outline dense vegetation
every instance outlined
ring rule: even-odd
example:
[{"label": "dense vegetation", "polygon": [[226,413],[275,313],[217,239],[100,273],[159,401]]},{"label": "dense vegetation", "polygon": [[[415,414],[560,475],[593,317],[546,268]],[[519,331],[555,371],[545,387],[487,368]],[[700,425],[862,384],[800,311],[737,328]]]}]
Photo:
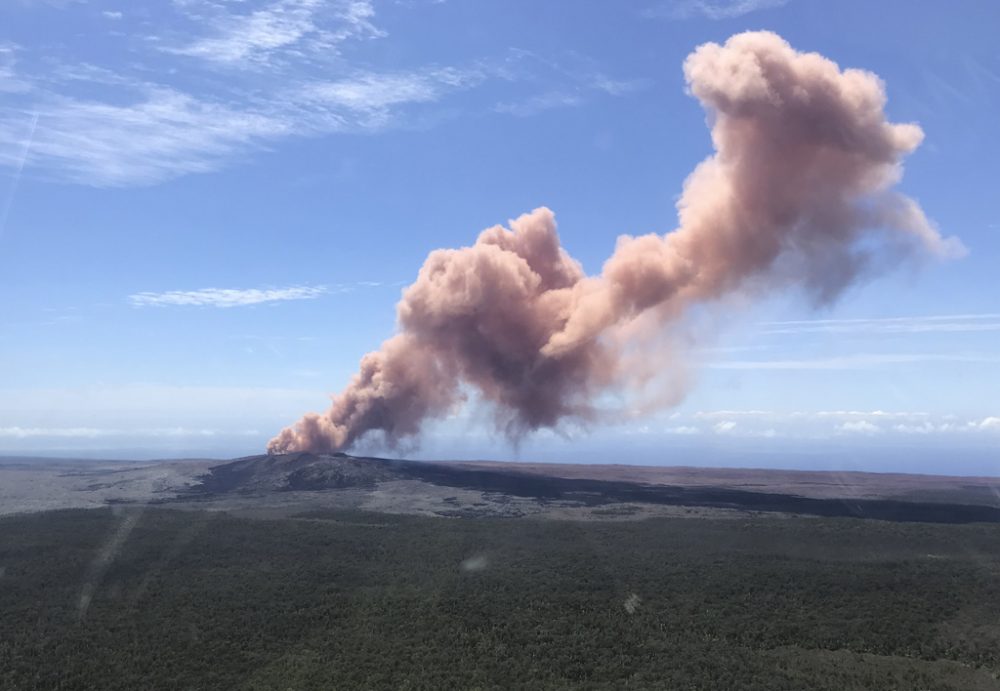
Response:
[{"label": "dense vegetation", "polygon": [[995,526],[902,524],[850,519],[659,520],[593,523],[517,520],[432,519],[353,512],[318,513],[287,520],[239,519],[223,514],[118,507],[114,510],[57,512],[0,518],[0,687],[10,689],[407,689],[582,688],[903,690],[1000,688],[1000,531]]}]

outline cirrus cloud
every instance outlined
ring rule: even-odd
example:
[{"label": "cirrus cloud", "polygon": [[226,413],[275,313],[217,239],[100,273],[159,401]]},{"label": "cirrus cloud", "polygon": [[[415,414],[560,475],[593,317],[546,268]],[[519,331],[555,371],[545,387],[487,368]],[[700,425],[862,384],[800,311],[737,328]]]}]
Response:
[{"label": "cirrus cloud", "polygon": [[[590,62],[567,67],[529,51],[511,48],[501,53],[464,59],[458,64],[393,64],[361,55],[366,42],[389,36],[378,24],[371,0],[245,0],[223,3],[212,0],[174,0],[167,8],[155,36],[140,16],[110,10],[100,14],[114,21],[115,31],[81,35],[79,44],[59,44],[58,50],[24,43],[0,42],[0,90],[6,97],[0,107],[0,166],[16,168],[23,157],[25,169],[44,179],[103,187],[146,186],[186,175],[217,171],[241,158],[270,149],[289,139],[359,133],[371,134],[452,117],[470,107],[452,102],[489,82],[502,84],[515,103],[543,102],[547,93],[575,93],[570,105],[582,105],[592,96],[618,97],[637,89],[641,82],[608,77]],[[93,61],[92,43],[107,43],[111,54],[130,54],[129,62]],[[95,10],[80,2],[64,9],[90,18]],[[37,118],[37,129],[29,139],[29,124]],[[481,103],[471,106],[483,112],[490,105]]]},{"label": "cirrus cloud", "polygon": [[190,291],[144,292],[129,295],[129,302],[136,307],[189,306],[201,306],[227,308],[285,301],[316,299],[329,292],[327,286],[293,286],[282,288],[227,289],[211,288]]}]

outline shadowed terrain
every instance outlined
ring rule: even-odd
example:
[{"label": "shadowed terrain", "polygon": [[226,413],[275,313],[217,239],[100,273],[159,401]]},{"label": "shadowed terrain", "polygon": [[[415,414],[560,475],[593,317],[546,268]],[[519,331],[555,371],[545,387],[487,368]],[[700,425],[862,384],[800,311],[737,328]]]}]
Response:
[{"label": "shadowed terrain", "polygon": [[667,516],[737,517],[759,514],[861,518],[942,523],[1000,522],[997,479],[841,472],[482,462],[436,462],[298,453],[251,456],[231,461],[191,460],[136,462],[17,458],[0,460],[0,514],[63,508],[91,508],[114,504],[166,504],[180,508],[238,511],[246,515],[280,517],[304,510],[357,509],[379,512],[467,518],[498,516],[513,518],[528,516],[584,520],[637,519]]},{"label": "shadowed terrain", "polygon": [[[210,468],[202,483],[191,488],[187,498],[218,497],[233,493],[335,490],[349,488],[375,489],[380,482],[410,480],[430,485],[551,502],[569,502],[590,507],[605,507],[618,504],[641,504],[783,513],[828,517],[852,517],[908,522],[916,521],[942,523],[1000,522],[1000,507],[974,503],[975,489],[968,491],[969,502],[890,499],[845,496],[803,496],[791,491],[754,491],[707,485],[679,485],[582,477],[584,466],[570,466],[579,475],[567,477],[558,467],[531,466],[528,471],[515,464],[438,463],[302,453],[284,455],[253,456]],[[614,476],[608,467],[598,467],[594,475]],[[991,497],[986,487],[972,486]],[[463,516],[461,509],[445,514]]]}]

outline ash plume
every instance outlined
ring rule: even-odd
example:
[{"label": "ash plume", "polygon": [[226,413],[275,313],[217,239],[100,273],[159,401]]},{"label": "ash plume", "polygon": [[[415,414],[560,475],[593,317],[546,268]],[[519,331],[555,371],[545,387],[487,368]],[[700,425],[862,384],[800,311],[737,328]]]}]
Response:
[{"label": "ash plume", "polygon": [[[481,233],[473,246],[432,252],[398,305],[398,333],[362,359],[359,371],[324,414],[309,413],[269,442],[269,452],[346,450],[367,433],[381,433],[389,446],[419,433],[423,420],[442,416],[463,400],[466,385],[495,407],[500,428],[512,437],[571,418],[587,420],[597,416],[594,400],[603,392],[631,382],[625,351],[638,330],[674,328],[692,307],[718,301],[735,292],[759,294],[795,286],[818,304],[830,303],[852,282],[914,254],[953,256],[964,251],[957,238],[942,238],[915,201],[893,190],[901,175],[901,160],[919,145],[924,135],[918,125],[889,123],[884,112],[886,98],[881,80],[871,72],[841,68],[817,53],[799,53],[773,32],[750,32],[698,47],[683,63],[689,89],[707,111],[715,152],[689,175],[678,203],[679,227],[664,235],[620,236],[600,275],[590,277],[560,245],[553,213],[544,207]],[[679,366],[667,357],[662,369]]]}]

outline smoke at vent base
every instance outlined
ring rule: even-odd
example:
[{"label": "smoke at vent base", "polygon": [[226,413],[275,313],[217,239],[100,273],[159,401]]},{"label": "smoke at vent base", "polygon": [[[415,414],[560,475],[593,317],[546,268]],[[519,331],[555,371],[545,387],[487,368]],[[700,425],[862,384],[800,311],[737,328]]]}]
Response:
[{"label": "smoke at vent base", "polygon": [[622,236],[599,276],[589,278],[559,244],[553,213],[544,207],[481,233],[472,247],[432,252],[398,305],[398,333],[362,359],[358,373],[325,413],[307,415],[269,442],[269,452],[335,451],[347,448],[368,432],[381,432],[389,445],[418,433],[425,419],[443,415],[463,398],[462,385],[470,385],[496,407],[499,425],[512,436],[569,418],[588,419],[597,414],[592,403],[601,392],[623,385],[631,377],[624,355],[638,319],[662,329],[677,323],[690,307],[720,299],[735,291],[762,292],[796,285],[819,303],[830,302],[866,271],[919,252],[948,256],[964,251],[956,238],[942,239],[913,200],[891,190],[901,175],[901,159],[917,147],[924,136],[918,125],[889,123],[884,114],[885,94],[879,77],[861,70],[844,70],[818,54],[797,52],[775,33],[753,32],[732,36],[723,47],[712,42],[699,47],[685,60],[684,71],[690,90],[708,112],[715,152],[688,176],[678,206],[680,227],[666,235]]}]

